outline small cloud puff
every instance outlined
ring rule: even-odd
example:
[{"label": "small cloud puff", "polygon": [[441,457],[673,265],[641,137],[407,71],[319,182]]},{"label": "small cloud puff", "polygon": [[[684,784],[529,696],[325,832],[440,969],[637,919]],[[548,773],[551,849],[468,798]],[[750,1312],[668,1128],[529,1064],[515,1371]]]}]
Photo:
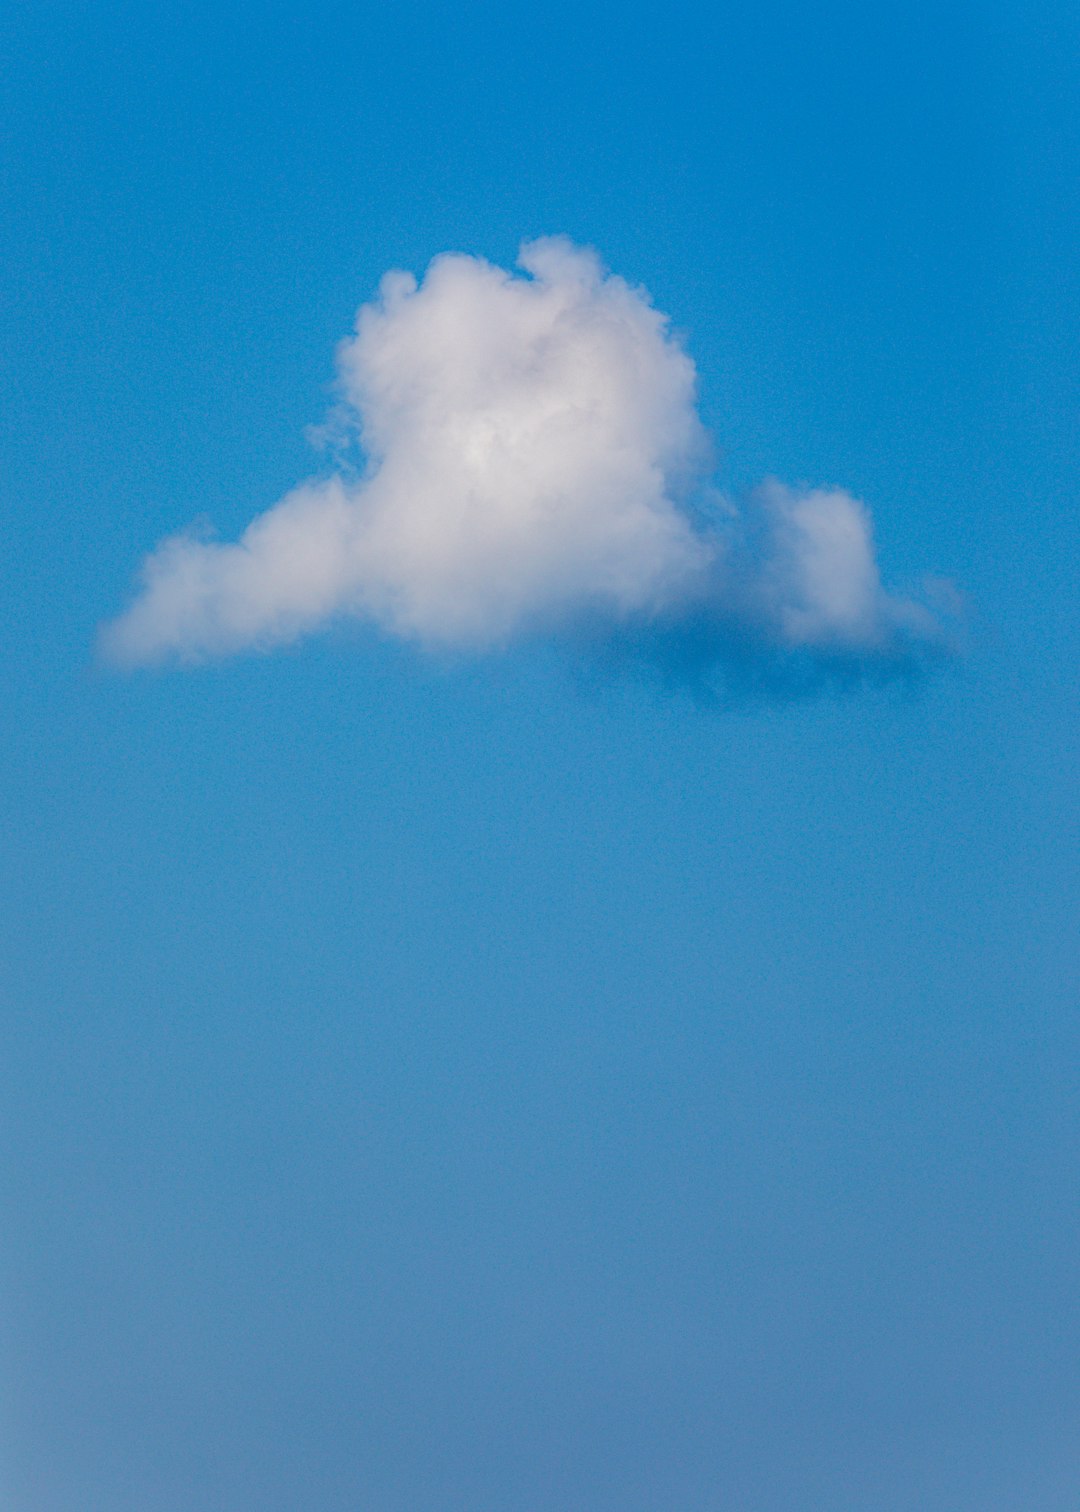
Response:
[{"label": "small cloud puff", "polygon": [[330,428],[340,445],[358,444],[365,463],[302,484],[250,524],[235,544],[186,535],[166,540],[142,565],[140,590],[130,609],[101,632],[105,655],[122,665],[196,659],[289,642],[339,616],[355,616],[423,646],[482,651],[526,634],[572,634],[581,626],[664,662],[680,639],[701,646],[713,672],[757,662],[763,670],[786,662],[868,670],[916,665],[943,646],[942,626],[928,608],[883,589],[865,506],[839,489],[795,490],[767,482],[741,511],[704,506],[710,446],[695,409],[695,367],[643,292],[604,271],[594,254],[560,238],[525,245],[518,276],[466,254],[437,257],[420,284],[406,273],[389,273],[338,353],[341,401]]}]

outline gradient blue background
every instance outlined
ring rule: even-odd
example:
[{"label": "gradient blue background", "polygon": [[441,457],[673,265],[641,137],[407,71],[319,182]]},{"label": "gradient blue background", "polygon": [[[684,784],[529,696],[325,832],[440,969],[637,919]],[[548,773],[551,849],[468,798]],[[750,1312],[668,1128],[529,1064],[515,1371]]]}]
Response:
[{"label": "gradient blue background", "polygon": [[[0,1493],[13,1512],[1069,1512],[1080,1503],[1080,1180],[1076,757],[1080,22],[1065,4],[652,6],[64,5],[18,1],[0,16],[3,197],[0,869]],[[384,270],[454,248],[509,262],[521,237],[560,231],[595,245],[687,332],[726,487],[779,477],[849,486],[873,507],[885,576],[901,585],[927,569],[955,579],[969,598],[970,653],[927,687],[720,713],[624,679],[607,684],[539,647],[474,665],[436,665],[354,627],[271,657],[125,678],[94,667],[95,626],[123,605],[140,554],[200,514],[231,535],[314,466],[302,432],[323,417],[336,342]]]}]

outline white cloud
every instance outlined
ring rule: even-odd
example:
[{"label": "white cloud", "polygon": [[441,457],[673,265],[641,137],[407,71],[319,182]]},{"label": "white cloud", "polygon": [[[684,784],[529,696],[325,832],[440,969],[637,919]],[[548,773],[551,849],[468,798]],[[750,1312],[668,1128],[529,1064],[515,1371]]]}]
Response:
[{"label": "white cloud", "polygon": [[758,491],[757,502],[768,524],[767,544],[755,574],[764,596],[765,618],[777,640],[788,646],[882,653],[888,651],[899,636],[936,638],[936,622],[925,606],[884,591],[875,559],[870,516],[864,505],[842,489],[793,490],[772,479]]},{"label": "white cloud", "polygon": [[866,509],[842,490],[796,491],[767,483],[741,518],[733,510],[708,526],[692,505],[709,459],[709,444],[696,413],[694,365],[644,294],[604,271],[593,254],[558,238],[525,245],[518,276],[464,254],[437,258],[419,286],[410,274],[390,273],[339,351],[340,425],[363,449],[365,469],[305,482],[251,523],[236,543],[223,544],[189,535],[167,540],[145,561],[134,605],[102,632],[105,653],[124,665],[203,657],[290,641],[338,616],[356,616],[420,644],[482,650],[524,633],[559,630],[584,620],[638,635],[649,626],[725,625],[767,658],[790,652],[886,659],[940,639],[929,611],[882,589]]}]

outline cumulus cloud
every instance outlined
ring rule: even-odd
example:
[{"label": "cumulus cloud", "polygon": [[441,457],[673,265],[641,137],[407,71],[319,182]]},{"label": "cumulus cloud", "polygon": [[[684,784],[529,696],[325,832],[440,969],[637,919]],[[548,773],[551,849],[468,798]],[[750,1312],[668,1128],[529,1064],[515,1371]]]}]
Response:
[{"label": "cumulus cloud", "polygon": [[673,665],[693,647],[702,668],[889,668],[916,665],[943,645],[941,625],[928,607],[882,587],[866,507],[841,489],[793,489],[769,481],[739,510],[706,487],[711,447],[697,415],[694,364],[643,292],[606,273],[594,254],[560,238],[525,245],[518,275],[466,254],[437,257],[419,285],[409,273],[389,273],[338,353],[340,401],[332,421],[341,460],[331,475],[301,483],[229,544],[186,533],[163,542],[144,562],[135,602],[101,632],[104,654],[121,665],[197,659],[290,642],[338,617],[353,616],[423,646],[482,651],[528,634],[589,635]]}]

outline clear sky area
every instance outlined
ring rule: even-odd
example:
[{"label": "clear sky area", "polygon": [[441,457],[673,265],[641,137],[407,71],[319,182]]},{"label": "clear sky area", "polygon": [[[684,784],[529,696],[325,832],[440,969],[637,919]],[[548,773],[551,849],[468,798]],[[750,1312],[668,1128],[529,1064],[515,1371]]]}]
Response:
[{"label": "clear sky area", "polygon": [[1076,781],[1080,428],[1080,18],[1064,3],[637,5],[11,3],[0,17],[0,1503],[12,1512],[1075,1512],[1080,1503],[1080,1054]]}]

